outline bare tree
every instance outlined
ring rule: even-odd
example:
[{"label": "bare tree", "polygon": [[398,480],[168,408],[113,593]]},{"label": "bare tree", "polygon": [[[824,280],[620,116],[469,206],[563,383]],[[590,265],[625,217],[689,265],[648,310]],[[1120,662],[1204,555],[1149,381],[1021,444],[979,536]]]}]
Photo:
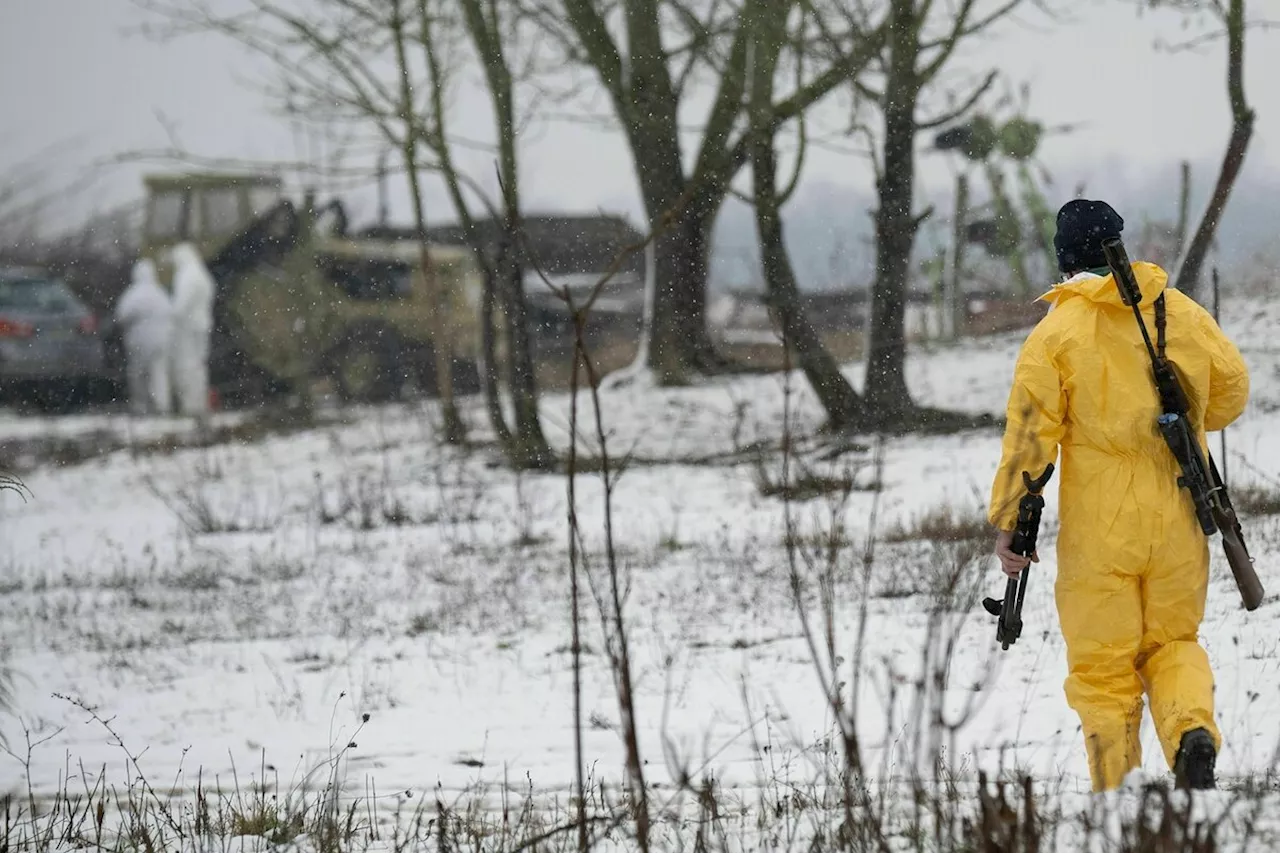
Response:
[{"label": "bare tree", "polygon": [[779,60],[788,37],[787,20],[800,6],[798,0],[767,3],[749,1],[742,13],[744,24],[754,28],[751,46],[749,101],[754,207],[769,305],[776,317],[786,346],[796,351],[799,364],[828,415],[828,428],[849,431],[862,424],[862,400],[840,371],[805,312],[783,237],[781,206],[798,182],[804,159],[804,122],[800,119],[801,144],[797,153],[794,176],[785,192],[777,187],[776,127],[771,122]]},{"label": "bare tree", "polygon": [[107,314],[128,282],[130,270],[137,255],[136,212],[132,204],[95,213],[76,222],[71,228],[53,229],[52,222],[69,220],[67,201],[92,184],[100,172],[91,169],[63,180],[56,179],[54,163],[70,150],[62,143],[33,158],[21,161],[0,176],[0,264],[41,267],[62,278],[97,315]]},{"label": "bare tree", "polygon": [[[521,128],[517,118],[515,91],[516,79],[509,50],[520,43],[522,22],[512,4],[503,0],[456,0],[466,32],[483,71],[495,125],[501,197],[499,206],[485,200],[497,230],[496,247],[491,236],[479,229],[470,208],[443,123],[445,112],[439,88],[433,94],[439,134],[436,142],[442,174],[454,206],[485,279],[485,305],[482,316],[490,417],[512,463],[519,468],[546,468],[555,460],[543,433],[537,407],[537,393],[527,315],[521,245],[518,236],[522,213],[519,185],[517,138]],[[501,302],[507,340],[507,367],[514,414],[514,429],[508,428],[494,389],[496,364],[493,306],[495,294]],[[439,66],[435,36],[438,18],[430,13],[428,0],[418,0],[420,11],[420,37],[429,66]]]},{"label": "bare tree", "polygon": [[88,189],[101,174],[96,170],[82,170],[66,178],[65,161],[79,149],[79,139],[65,139],[45,147],[38,153],[18,159],[0,175],[0,246],[16,247],[28,242],[38,242],[50,236],[46,231],[52,214],[65,213],[65,200]]},{"label": "bare tree", "polygon": [[[705,314],[710,231],[734,178],[750,157],[745,105],[749,33],[741,16],[743,0],[527,0],[544,29],[559,39],[568,59],[589,67],[608,95],[614,120],[620,125],[632,158],[650,227],[656,231],[659,218],[678,210],[676,226],[660,235],[654,250],[657,287],[647,350],[658,379],[667,384],[681,383],[691,375],[725,367],[710,341]],[[884,27],[869,25],[869,15],[849,13],[838,36],[849,47],[812,73],[791,95],[770,105],[770,126],[776,126],[804,112],[858,73],[878,51],[884,36]],[[694,83],[704,75],[715,80],[714,94],[701,126],[698,150],[687,160],[681,111],[696,95]],[[616,13],[621,37],[615,36],[612,17]],[[786,3],[767,5],[770,15]]]},{"label": "bare tree", "polygon": [[1207,35],[1181,45],[1176,49],[1189,49],[1210,41],[1225,39],[1227,44],[1227,91],[1231,114],[1231,132],[1212,194],[1193,234],[1181,255],[1173,281],[1176,287],[1194,298],[1198,297],[1203,266],[1216,234],[1218,226],[1244,162],[1254,129],[1255,113],[1247,102],[1244,84],[1244,55],[1246,32],[1250,25],[1244,0],[1145,0],[1150,7],[1178,9],[1189,13],[1205,9],[1222,27]]},{"label": "bare tree", "polygon": [[869,417],[876,425],[888,427],[910,424],[916,412],[905,382],[905,309],[916,231],[932,211],[915,212],[915,191],[916,139],[920,132],[951,123],[977,105],[996,80],[996,71],[988,71],[959,94],[952,93],[951,104],[937,116],[920,116],[922,102],[931,99],[938,84],[942,83],[958,48],[1010,16],[1025,0],[1001,0],[990,6],[979,0],[964,0],[944,6],[931,0],[889,0],[890,16],[889,35],[879,68],[880,86],[860,79],[854,82],[863,96],[877,105],[884,122],[876,158],[878,206],[875,216],[876,261],[868,335],[868,354],[864,392]]},{"label": "bare tree", "polygon": [[[647,249],[660,232],[653,232],[638,242],[621,248],[581,302],[576,301],[570,288],[552,283],[531,253],[529,260],[533,271],[566,307],[573,325],[573,356],[570,385],[569,445],[566,462],[571,631],[576,785],[575,806],[579,853],[589,851],[582,741],[581,634],[581,581],[584,577],[597,605],[605,647],[616,692],[628,783],[628,794],[637,847],[643,853],[651,851],[652,814],[641,749],[635,699],[636,689],[626,608],[629,585],[615,545],[614,491],[626,465],[611,454],[600,393],[601,382],[586,339],[590,315],[608,282],[621,270],[629,257]],[[580,471],[579,444],[585,433],[592,433],[598,453],[599,473],[602,485],[603,549],[604,577],[592,570],[585,549],[578,511],[577,478]],[[592,407],[591,429],[580,429],[579,392],[584,378]],[[659,217],[660,227],[667,228],[675,221],[674,214]]]},{"label": "bare tree", "polygon": [[[405,164],[426,282],[441,306],[435,331],[437,368],[448,436],[459,441],[465,432],[452,395],[451,332],[446,323],[448,297],[431,268],[421,173],[440,173],[484,280],[481,326],[487,408],[496,434],[514,465],[539,468],[553,461],[539,419],[519,253],[513,230],[521,215],[516,140],[520,130],[514,92],[519,72],[512,60],[512,47],[519,45],[513,4],[499,0],[314,0],[302,8],[279,0],[250,0],[248,12],[217,11],[211,1],[137,0],[141,5],[164,16],[176,31],[217,32],[243,44],[268,59],[279,71],[282,82],[267,93],[293,112],[371,130],[378,142],[399,152]],[[481,182],[460,168],[456,140],[450,133],[446,96],[468,45],[483,71],[494,118],[501,198],[497,203],[486,195]],[[508,376],[515,417],[514,429],[508,428],[499,399],[495,319],[499,305],[506,324]],[[502,224],[496,250],[491,235],[479,227],[472,209],[478,202],[491,220]]]},{"label": "bare tree", "polygon": [[[401,117],[407,124],[399,134],[392,128],[385,113],[380,124],[389,142],[400,146],[409,183],[423,278],[436,309],[433,315],[433,348],[435,353],[436,379],[442,404],[446,440],[453,443],[464,442],[466,430],[453,397],[452,333],[448,320],[448,297],[442,292],[430,255],[427,226],[420,174],[419,145],[426,133],[407,51],[408,36],[404,0],[390,0],[390,16],[387,22],[394,48],[398,83],[393,101],[394,115]],[[438,75],[439,67],[431,67],[431,74],[421,85],[434,94],[445,83]],[[351,56],[347,63],[361,62],[357,56]],[[440,115],[429,115],[426,119],[440,121]]]}]

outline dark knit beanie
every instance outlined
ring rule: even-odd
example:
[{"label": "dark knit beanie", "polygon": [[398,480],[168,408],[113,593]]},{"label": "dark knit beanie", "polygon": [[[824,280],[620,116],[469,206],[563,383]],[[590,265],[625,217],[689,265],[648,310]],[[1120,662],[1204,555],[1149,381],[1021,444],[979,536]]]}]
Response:
[{"label": "dark knit beanie", "polygon": [[1102,240],[1120,236],[1124,223],[1120,215],[1106,202],[1094,200],[1076,199],[1064,204],[1057,216],[1057,228],[1054,241],[1060,272],[1072,273],[1108,266],[1102,250]]}]

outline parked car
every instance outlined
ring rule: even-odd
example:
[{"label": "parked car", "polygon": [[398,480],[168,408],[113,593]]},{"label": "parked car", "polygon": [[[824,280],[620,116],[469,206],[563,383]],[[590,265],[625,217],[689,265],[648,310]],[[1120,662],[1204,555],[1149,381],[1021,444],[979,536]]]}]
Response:
[{"label": "parked car", "polygon": [[0,268],[0,403],[31,402],[46,408],[66,408],[108,395],[113,379],[106,363],[103,337],[96,317],[61,280],[40,269],[28,268]]}]

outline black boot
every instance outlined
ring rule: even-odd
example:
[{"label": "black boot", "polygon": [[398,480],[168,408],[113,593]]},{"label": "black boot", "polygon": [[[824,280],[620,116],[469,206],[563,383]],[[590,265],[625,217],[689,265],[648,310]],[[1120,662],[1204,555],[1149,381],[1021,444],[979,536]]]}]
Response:
[{"label": "black boot", "polygon": [[1213,739],[1209,732],[1202,727],[1183,733],[1174,766],[1175,787],[1179,789],[1212,789],[1216,787],[1214,770],[1216,757],[1216,750]]}]

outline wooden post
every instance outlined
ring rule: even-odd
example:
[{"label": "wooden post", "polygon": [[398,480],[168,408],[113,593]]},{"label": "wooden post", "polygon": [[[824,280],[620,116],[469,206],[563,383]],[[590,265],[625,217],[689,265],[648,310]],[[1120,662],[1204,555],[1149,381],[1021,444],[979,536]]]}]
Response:
[{"label": "wooden post", "polygon": [[1189,215],[1191,184],[1191,163],[1185,160],[1181,164],[1181,175],[1178,214],[1175,237],[1175,246],[1172,263],[1177,263],[1181,258],[1186,245],[1187,235],[1189,227]]},{"label": "wooden post", "polygon": [[378,225],[384,229],[389,225],[389,209],[388,176],[387,161],[389,151],[384,148],[379,154],[377,162],[377,193]]},{"label": "wooden post", "polygon": [[963,317],[959,308],[964,304],[963,293],[963,264],[967,235],[967,216],[968,182],[966,174],[962,173],[957,176],[952,241],[943,285],[944,297],[943,315],[941,321],[944,339],[954,340],[959,336],[963,323]]}]

